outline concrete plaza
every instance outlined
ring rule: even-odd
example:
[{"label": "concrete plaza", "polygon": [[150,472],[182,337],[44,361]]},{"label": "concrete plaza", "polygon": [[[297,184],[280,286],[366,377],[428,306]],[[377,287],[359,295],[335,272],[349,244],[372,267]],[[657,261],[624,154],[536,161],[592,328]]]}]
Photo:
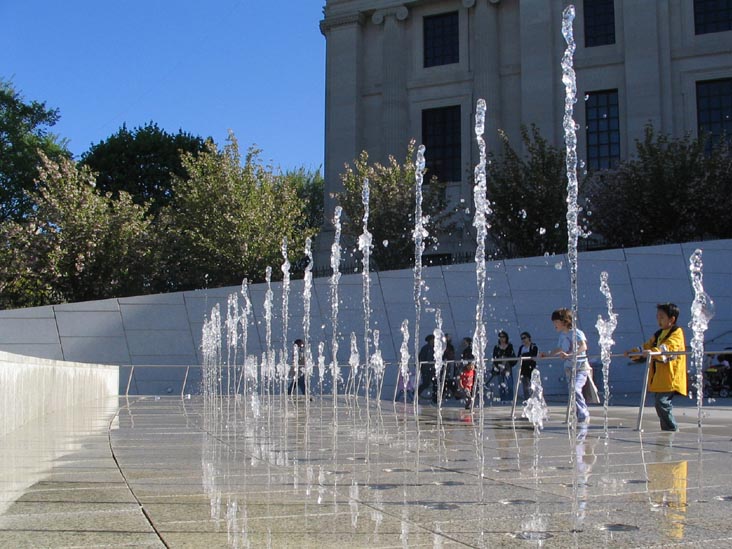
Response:
[{"label": "concrete plaza", "polygon": [[551,417],[537,437],[526,419],[511,420],[509,407],[496,406],[471,413],[456,407],[421,407],[417,416],[412,405],[339,401],[273,396],[258,403],[259,416],[254,419],[250,402],[223,400],[209,407],[202,398],[143,397],[97,400],[73,411],[56,413],[31,422],[7,435],[0,450],[2,498],[0,505],[0,547],[592,547],[653,547],[684,546],[729,547],[732,543],[729,525],[732,512],[732,411],[721,399],[704,408],[703,429],[697,429],[697,410],[690,400],[676,410],[681,432],[661,433],[652,407],[646,408],[643,433],[635,430],[638,407],[631,403],[609,407],[607,439],[602,406],[594,406],[590,429],[571,432],[563,422],[565,406],[551,405]]}]

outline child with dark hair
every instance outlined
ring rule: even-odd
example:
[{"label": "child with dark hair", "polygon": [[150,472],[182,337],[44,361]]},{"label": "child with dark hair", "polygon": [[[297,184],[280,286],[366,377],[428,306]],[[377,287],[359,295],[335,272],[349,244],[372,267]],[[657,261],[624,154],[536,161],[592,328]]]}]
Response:
[{"label": "child with dark hair", "polygon": [[655,394],[655,408],[660,421],[661,429],[665,431],[677,431],[678,427],[673,414],[672,399],[676,394],[687,395],[687,383],[686,356],[682,354],[664,354],[668,353],[682,353],[686,351],[683,331],[677,324],[680,312],[679,307],[672,303],[657,304],[656,320],[659,328],[650,339],[643,344],[641,348],[634,348],[626,352],[626,356],[631,356],[637,361],[643,361],[649,354],[653,354],[648,375],[648,389]]}]

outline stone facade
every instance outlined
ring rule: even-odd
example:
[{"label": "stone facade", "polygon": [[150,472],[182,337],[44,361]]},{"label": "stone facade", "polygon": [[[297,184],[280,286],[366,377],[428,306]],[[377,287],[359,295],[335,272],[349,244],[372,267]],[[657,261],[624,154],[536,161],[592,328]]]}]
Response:
[{"label": "stone facade", "polygon": [[[562,120],[564,100],[560,61],[566,45],[561,33],[562,11],[567,2],[552,0],[326,0],[321,28],[327,42],[325,155],[326,217],[331,217],[336,200],[330,194],[340,190],[339,172],[365,149],[373,160],[384,161],[390,153],[401,160],[411,137],[423,143],[423,110],[459,105],[460,113],[460,180],[450,181],[448,194],[453,203],[472,203],[470,175],[479,157],[472,132],[476,99],[485,98],[488,104],[486,138],[489,150],[499,150],[498,128],[505,131],[516,148],[520,148],[520,125],[536,124],[544,136],[558,146],[563,146]],[[657,131],[676,136],[698,133],[696,82],[732,78],[732,31],[698,33],[695,29],[694,0],[616,0],[611,3],[612,43],[586,47],[585,2],[577,1],[574,33],[577,44],[575,63],[580,100],[575,107],[575,119],[579,125],[578,148],[580,160],[587,159],[586,109],[581,97],[610,90],[615,93],[617,119],[616,148],[621,159],[632,155],[635,141],[649,122]],[[425,17],[457,12],[457,61],[425,67]],[[472,247],[468,217],[456,220],[458,228],[450,238],[441,238],[443,254]],[[327,222],[318,243],[316,263],[326,266],[333,231]]]}]

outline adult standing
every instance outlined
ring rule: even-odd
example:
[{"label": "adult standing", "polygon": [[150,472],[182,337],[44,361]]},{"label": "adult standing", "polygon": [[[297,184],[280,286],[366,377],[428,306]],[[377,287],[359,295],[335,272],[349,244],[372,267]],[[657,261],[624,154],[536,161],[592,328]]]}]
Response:
[{"label": "adult standing", "polygon": [[306,392],[305,381],[305,362],[304,341],[301,339],[296,339],[294,342],[296,356],[297,368],[293,365],[291,365],[289,373],[290,382],[288,388],[288,394],[293,395],[295,392],[295,386],[297,386],[303,396]]},{"label": "adult standing", "polygon": [[474,357],[472,349],[472,337],[464,337],[461,343],[462,350],[461,353],[461,359],[466,362],[472,360]]},{"label": "adult standing", "polygon": [[518,348],[518,356],[523,358],[519,372],[522,388],[523,399],[528,400],[531,396],[531,374],[536,367],[536,361],[534,360],[538,355],[538,348],[536,344],[532,342],[530,333],[525,331],[520,334],[522,344]]},{"label": "adult standing", "polygon": [[500,400],[504,402],[509,401],[513,399],[513,384],[512,367],[516,364],[516,360],[495,360],[500,359],[514,358],[516,355],[512,343],[510,343],[508,333],[502,330],[498,332],[498,343],[494,346],[492,356],[494,360],[490,379],[486,382],[486,386],[491,382],[494,377],[499,377],[499,390]]},{"label": "adult standing", "polygon": [[431,334],[425,337],[425,343],[419,351],[418,358],[420,373],[420,382],[417,393],[417,398],[419,398],[424,390],[432,385],[435,376],[434,335]]}]

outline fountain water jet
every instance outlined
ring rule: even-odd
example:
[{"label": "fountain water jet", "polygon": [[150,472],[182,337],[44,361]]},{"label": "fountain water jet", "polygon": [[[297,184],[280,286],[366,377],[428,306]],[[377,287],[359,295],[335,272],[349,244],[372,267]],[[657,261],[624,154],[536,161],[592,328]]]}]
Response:
[{"label": "fountain water jet", "polygon": [[341,276],[340,270],[341,254],[340,239],[342,230],[341,221],[342,207],[336,206],[334,213],[333,222],[335,229],[334,241],[331,247],[331,256],[330,260],[332,272],[330,283],[331,320],[332,334],[331,349],[332,355],[331,368],[334,420],[336,420],[338,386],[341,376],[337,358],[339,348],[338,339],[339,287],[339,283]]},{"label": "fountain water jet", "polygon": [[[370,324],[371,309],[370,298],[370,257],[372,246],[372,235],[369,230],[368,225],[370,212],[369,207],[369,199],[370,195],[369,186],[369,181],[366,177],[363,182],[362,193],[362,203],[364,210],[362,221],[363,231],[358,240],[358,247],[362,254],[363,258],[362,273],[364,328],[364,355],[366,363],[362,372],[362,377],[365,376],[366,394],[366,400],[368,405],[369,398],[368,375],[369,370],[368,363],[370,356],[369,350]],[[356,388],[356,395],[360,386],[360,380]]]},{"label": "fountain water jet", "polygon": [[611,349],[615,342],[612,338],[614,330],[617,326],[617,315],[613,311],[613,306],[612,297],[608,283],[608,273],[603,271],[601,277],[600,291],[605,296],[606,300],[608,317],[606,321],[599,314],[596,324],[596,328],[599,334],[599,343],[601,351],[601,357],[603,377],[604,393],[604,399],[603,403],[604,411],[604,432],[605,438],[608,438],[608,408],[610,395],[609,376],[609,370],[611,362]]},{"label": "fountain water jet", "polygon": [[[415,168],[415,227],[413,233],[413,238],[415,245],[414,288],[415,319],[414,330],[414,350],[415,362],[419,354],[422,286],[422,256],[425,246],[424,240],[428,234],[425,228],[425,221],[422,210],[423,192],[422,194],[423,177],[425,168],[424,145],[418,146]],[[415,386],[414,413],[418,411],[418,387],[420,383],[421,369],[420,364],[416,362],[415,375]]]},{"label": "fountain water jet", "polygon": [[[562,71],[562,81],[565,87],[565,104],[563,121],[566,149],[567,197],[567,212],[566,216],[568,236],[568,260],[570,272],[571,309],[574,320],[573,327],[573,350],[578,348],[577,334],[578,318],[578,252],[577,247],[579,231],[577,198],[578,192],[577,167],[577,140],[576,133],[577,125],[573,118],[574,105],[576,101],[576,76],[573,66],[573,58],[576,47],[573,35],[573,23],[575,16],[575,9],[573,5],[569,5],[563,10],[562,19],[562,34],[567,44],[561,63]],[[575,352],[569,386],[569,424],[572,428],[576,428],[576,418],[574,385],[573,381],[577,374],[577,356]]]},{"label": "fountain water jet", "polygon": [[714,315],[714,303],[704,290],[703,283],[703,272],[702,251],[697,248],[690,257],[689,262],[690,275],[695,296],[691,308],[692,317],[689,326],[694,333],[691,341],[692,355],[692,360],[695,366],[695,380],[694,384],[697,394],[697,424],[700,429],[702,425],[703,376],[704,334],[708,327],[708,323]]}]

